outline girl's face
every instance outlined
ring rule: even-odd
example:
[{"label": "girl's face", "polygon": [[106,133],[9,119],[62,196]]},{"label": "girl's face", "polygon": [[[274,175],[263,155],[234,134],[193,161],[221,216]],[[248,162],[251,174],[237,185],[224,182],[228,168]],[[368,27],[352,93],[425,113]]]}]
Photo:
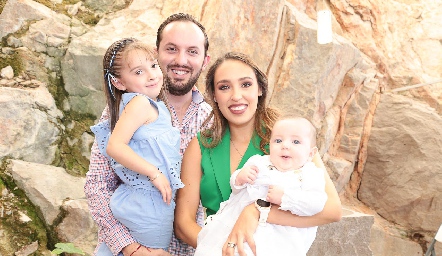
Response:
[{"label": "girl's face", "polygon": [[126,57],[122,58],[122,68],[120,72],[120,78],[117,78],[117,83],[113,82],[114,86],[118,89],[123,91],[139,93],[146,95],[152,99],[156,99],[160,92],[163,82],[163,76],[158,64],[157,60],[152,60],[148,54],[142,50],[135,49],[128,52]]},{"label": "girl's face", "polygon": [[246,64],[238,60],[230,60],[230,59],[223,62],[216,70],[214,76],[214,98],[217,103],[220,110],[223,115],[228,121],[230,125],[243,126],[249,124],[253,125],[258,102],[258,96],[262,95],[261,89],[257,82],[256,76],[252,68]]}]

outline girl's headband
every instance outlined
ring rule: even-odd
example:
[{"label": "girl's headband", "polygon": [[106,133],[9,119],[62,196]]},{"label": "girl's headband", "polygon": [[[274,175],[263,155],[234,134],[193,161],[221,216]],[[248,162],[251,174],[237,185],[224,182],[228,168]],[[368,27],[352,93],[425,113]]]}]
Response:
[{"label": "girl's headband", "polygon": [[109,67],[108,69],[104,69],[105,72],[104,79],[107,80],[108,89],[114,99],[116,99],[113,90],[111,79],[115,81],[116,81],[116,79],[111,70],[112,70],[113,63],[117,54],[120,50],[126,46],[126,44],[136,41],[136,39],[132,38],[127,38],[117,42],[114,47],[114,51],[112,53],[111,58],[109,63]]}]

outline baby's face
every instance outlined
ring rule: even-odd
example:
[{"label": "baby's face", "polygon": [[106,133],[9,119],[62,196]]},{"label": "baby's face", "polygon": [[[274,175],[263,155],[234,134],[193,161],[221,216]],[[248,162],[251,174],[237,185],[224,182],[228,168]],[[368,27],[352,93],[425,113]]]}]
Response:
[{"label": "baby's face", "polygon": [[273,165],[280,171],[287,171],[299,169],[308,161],[313,157],[313,152],[311,143],[311,129],[307,120],[301,119],[285,119],[276,122],[272,131],[270,142],[270,159]]}]

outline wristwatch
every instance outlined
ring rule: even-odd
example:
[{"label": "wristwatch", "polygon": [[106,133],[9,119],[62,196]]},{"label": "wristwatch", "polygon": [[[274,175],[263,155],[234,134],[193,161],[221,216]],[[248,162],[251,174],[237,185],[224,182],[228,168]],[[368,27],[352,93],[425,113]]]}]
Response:
[{"label": "wristwatch", "polygon": [[257,199],[255,202],[255,206],[259,211],[260,212],[259,223],[260,225],[265,226],[267,222],[267,220],[271,207],[271,203],[261,199]]}]

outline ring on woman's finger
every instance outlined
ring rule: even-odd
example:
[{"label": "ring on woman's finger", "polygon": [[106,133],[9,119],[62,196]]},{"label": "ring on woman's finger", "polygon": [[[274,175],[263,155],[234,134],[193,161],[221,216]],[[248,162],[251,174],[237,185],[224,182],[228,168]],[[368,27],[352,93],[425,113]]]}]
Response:
[{"label": "ring on woman's finger", "polygon": [[232,242],[228,242],[227,245],[227,247],[234,248],[236,247],[236,244]]}]

